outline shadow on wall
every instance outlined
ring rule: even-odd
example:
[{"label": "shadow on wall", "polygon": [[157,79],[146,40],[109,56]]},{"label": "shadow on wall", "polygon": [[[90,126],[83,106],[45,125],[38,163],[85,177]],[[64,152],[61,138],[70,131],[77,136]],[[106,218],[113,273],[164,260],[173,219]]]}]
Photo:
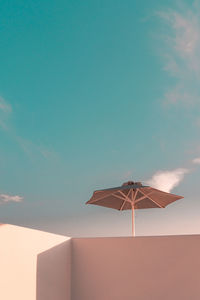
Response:
[{"label": "shadow on wall", "polygon": [[37,263],[36,296],[36,300],[71,300],[71,240],[68,240],[48,250],[38,254],[37,259]]}]

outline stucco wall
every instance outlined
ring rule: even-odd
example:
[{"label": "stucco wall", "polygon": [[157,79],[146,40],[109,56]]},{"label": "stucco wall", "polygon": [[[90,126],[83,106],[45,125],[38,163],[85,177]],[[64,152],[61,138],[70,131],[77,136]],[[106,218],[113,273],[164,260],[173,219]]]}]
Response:
[{"label": "stucco wall", "polygon": [[176,236],[154,237],[118,238],[77,238],[72,240],[72,300],[158,300],[189,300],[200,300],[200,235],[192,236]]},{"label": "stucco wall", "polygon": [[71,261],[70,238],[40,231],[11,225],[0,225],[0,299],[5,300],[70,300],[71,270]]}]

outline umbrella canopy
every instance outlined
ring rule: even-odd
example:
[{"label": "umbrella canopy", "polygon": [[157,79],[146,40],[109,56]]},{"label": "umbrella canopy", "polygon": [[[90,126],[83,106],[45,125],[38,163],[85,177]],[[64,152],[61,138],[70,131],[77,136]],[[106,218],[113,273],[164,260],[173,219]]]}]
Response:
[{"label": "umbrella canopy", "polygon": [[92,204],[102,206],[119,210],[119,211],[131,209],[132,211],[132,233],[134,236],[134,209],[159,208],[165,208],[169,204],[179,199],[183,198],[183,197],[156,189],[149,186],[142,185],[142,182],[136,182],[130,181],[123,184],[123,186],[106,189],[94,191],[93,195],[90,200],[85,203],[88,204]]}]

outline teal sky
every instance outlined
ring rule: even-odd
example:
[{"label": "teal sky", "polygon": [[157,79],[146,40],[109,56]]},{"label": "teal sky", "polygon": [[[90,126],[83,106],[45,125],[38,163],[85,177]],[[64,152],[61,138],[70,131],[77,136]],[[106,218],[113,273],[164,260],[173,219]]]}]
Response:
[{"label": "teal sky", "polygon": [[98,207],[89,207],[84,204],[91,196],[94,190],[119,185],[128,180],[153,182],[158,171],[166,173],[165,183],[170,185],[168,190],[186,197],[164,210],[146,210],[136,212],[136,234],[158,234],[197,233],[200,225],[198,211],[200,207],[198,200],[200,142],[199,138],[200,120],[200,91],[199,87],[200,71],[200,16],[199,1],[189,1],[181,2],[152,0],[148,1],[118,1],[114,0],[90,1],[48,1],[13,0],[0,3],[0,180],[0,221],[68,235],[129,235],[130,212],[121,213]]}]

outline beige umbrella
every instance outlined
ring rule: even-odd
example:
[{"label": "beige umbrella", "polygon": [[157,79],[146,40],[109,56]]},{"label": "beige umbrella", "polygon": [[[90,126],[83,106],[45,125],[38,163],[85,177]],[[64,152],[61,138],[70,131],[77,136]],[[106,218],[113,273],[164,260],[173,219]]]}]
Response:
[{"label": "beige umbrella", "polygon": [[106,189],[94,191],[93,195],[90,200],[85,203],[88,204],[92,204],[102,206],[119,210],[119,211],[131,209],[132,211],[132,234],[134,237],[134,209],[159,208],[165,208],[169,204],[184,197],[176,195],[169,193],[167,193],[149,186],[145,186],[140,182],[136,182],[130,181],[123,184],[123,186]]}]

